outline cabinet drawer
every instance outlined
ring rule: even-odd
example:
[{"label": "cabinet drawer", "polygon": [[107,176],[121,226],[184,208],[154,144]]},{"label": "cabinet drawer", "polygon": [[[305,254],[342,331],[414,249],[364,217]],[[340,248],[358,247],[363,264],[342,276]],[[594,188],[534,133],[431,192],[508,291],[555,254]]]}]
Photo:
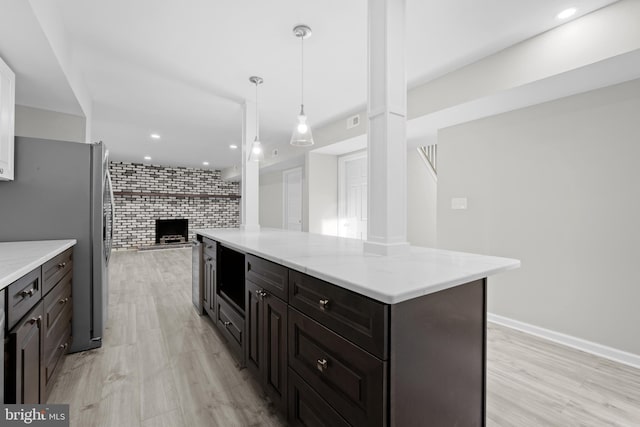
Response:
[{"label": "cabinet drawer", "polygon": [[249,254],[245,256],[245,278],[261,288],[276,296],[284,301],[288,301],[288,269],[283,266],[263,259]]},{"label": "cabinet drawer", "polygon": [[388,359],[388,340],[387,336],[389,316],[388,306],[356,293],[296,271],[289,270],[289,304],[378,357],[384,360]]},{"label": "cabinet drawer", "polygon": [[71,319],[72,311],[72,272],[69,272],[49,294],[45,296],[44,301],[44,325],[43,325],[45,337],[45,360],[47,357],[48,346],[54,344],[49,341],[58,339],[60,334],[67,328]]},{"label": "cabinet drawer", "polygon": [[8,286],[7,301],[7,318],[8,322],[7,329],[12,329],[25,314],[38,303],[41,298],[42,285],[41,276],[41,269],[39,267]]},{"label": "cabinet drawer", "polygon": [[297,373],[352,425],[385,426],[386,414],[387,363],[380,360],[295,309],[289,308],[289,365]]},{"label": "cabinet drawer", "polygon": [[45,396],[49,395],[53,383],[54,375],[61,359],[67,351],[71,344],[71,319],[70,317],[65,329],[61,329],[58,336],[50,337],[50,342],[46,342],[45,346],[44,369]]},{"label": "cabinet drawer", "polygon": [[203,251],[205,254],[205,258],[210,257],[215,260],[217,255],[216,253],[217,247],[217,242],[214,241],[210,239],[203,237]]},{"label": "cabinet drawer", "polygon": [[219,329],[228,341],[232,351],[240,362],[241,365],[244,365],[243,360],[244,320],[223,298],[219,297],[217,299],[217,321],[216,323]]},{"label": "cabinet drawer", "polygon": [[289,393],[288,420],[290,424],[294,426],[317,427],[351,427],[348,423],[304,381],[293,370],[289,369]]},{"label": "cabinet drawer", "polygon": [[42,274],[43,288],[42,295],[46,295],[58,282],[61,279],[73,269],[73,250],[70,248],[42,265]]}]

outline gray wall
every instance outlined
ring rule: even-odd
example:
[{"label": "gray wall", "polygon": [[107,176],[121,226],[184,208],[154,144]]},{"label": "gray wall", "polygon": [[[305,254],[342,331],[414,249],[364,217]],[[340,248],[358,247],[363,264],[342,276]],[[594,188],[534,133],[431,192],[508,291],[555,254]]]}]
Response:
[{"label": "gray wall", "polygon": [[80,142],[85,142],[86,125],[86,121],[84,117],[63,113],[20,105],[16,105],[15,110],[15,135],[19,136],[58,140]]},{"label": "gray wall", "polygon": [[[437,220],[438,245],[443,248],[514,257],[522,260],[522,268],[489,279],[489,312],[640,355],[639,325],[640,277],[640,166],[640,80],[631,82],[445,129],[439,135],[438,215]],[[451,210],[451,197],[468,197],[468,210]]]}]

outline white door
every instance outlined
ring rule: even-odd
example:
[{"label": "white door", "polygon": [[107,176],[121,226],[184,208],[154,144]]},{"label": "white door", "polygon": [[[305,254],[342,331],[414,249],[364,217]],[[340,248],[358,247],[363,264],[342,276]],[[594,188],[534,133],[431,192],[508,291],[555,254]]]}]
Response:
[{"label": "white door", "polygon": [[339,223],[338,232],[340,236],[363,239],[367,239],[367,160],[366,153],[362,152],[345,156],[339,157]]},{"label": "white door", "polygon": [[302,168],[294,168],[296,169],[288,170],[283,172],[284,192],[284,218],[283,220],[285,229],[296,231],[302,231]]}]

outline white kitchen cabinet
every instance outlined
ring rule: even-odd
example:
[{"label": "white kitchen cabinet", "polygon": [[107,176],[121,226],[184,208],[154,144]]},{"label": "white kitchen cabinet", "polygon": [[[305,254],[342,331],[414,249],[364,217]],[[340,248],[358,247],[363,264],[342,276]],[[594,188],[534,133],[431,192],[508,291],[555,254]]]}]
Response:
[{"label": "white kitchen cabinet", "polygon": [[15,74],[0,57],[0,180],[13,180],[14,176],[14,141],[15,119]]}]

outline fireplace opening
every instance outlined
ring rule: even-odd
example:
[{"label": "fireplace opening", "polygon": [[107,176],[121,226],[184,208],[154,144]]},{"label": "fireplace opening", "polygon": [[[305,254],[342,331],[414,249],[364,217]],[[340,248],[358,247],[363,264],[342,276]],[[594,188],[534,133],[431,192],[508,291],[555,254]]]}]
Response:
[{"label": "fireplace opening", "polygon": [[156,244],[186,243],[188,239],[188,219],[156,219],[155,236],[155,240]]}]

